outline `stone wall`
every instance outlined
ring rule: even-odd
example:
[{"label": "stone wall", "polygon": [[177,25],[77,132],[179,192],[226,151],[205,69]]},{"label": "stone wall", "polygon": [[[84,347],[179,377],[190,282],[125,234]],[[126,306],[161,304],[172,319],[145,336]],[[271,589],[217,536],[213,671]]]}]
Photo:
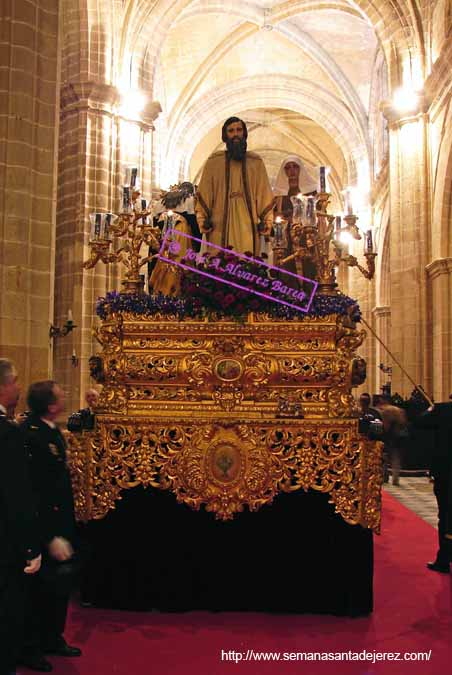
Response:
[{"label": "stone wall", "polygon": [[1,282],[0,305],[0,354],[16,361],[23,386],[36,379],[48,378],[52,369],[52,352],[49,337],[49,326],[53,318],[56,184],[59,87],[59,0],[2,0],[0,20],[0,278]]}]

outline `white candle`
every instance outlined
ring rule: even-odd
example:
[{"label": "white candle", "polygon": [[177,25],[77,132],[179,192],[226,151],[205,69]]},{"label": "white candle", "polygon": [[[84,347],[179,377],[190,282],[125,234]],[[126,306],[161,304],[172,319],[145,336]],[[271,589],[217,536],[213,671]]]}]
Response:
[{"label": "white candle", "polygon": [[373,253],[373,243],[372,230],[368,230],[365,234],[364,254],[365,253]]},{"label": "white candle", "polygon": [[326,167],[324,166],[320,166],[320,192],[323,193],[326,191]]},{"label": "white candle", "polygon": [[67,318],[67,322],[69,323],[73,323],[73,318],[72,311],[70,308],[68,311]]},{"label": "white candle", "polygon": [[353,209],[351,191],[348,187],[345,191],[345,210],[347,215],[353,215]]},{"label": "white candle", "polygon": [[275,220],[275,238],[278,243],[281,242],[282,238],[282,221],[281,217],[277,216]]}]

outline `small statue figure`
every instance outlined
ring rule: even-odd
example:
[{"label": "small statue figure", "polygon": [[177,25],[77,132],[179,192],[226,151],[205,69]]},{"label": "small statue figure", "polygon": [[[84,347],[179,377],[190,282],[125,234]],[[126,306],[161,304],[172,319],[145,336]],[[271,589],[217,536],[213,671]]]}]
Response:
[{"label": "small statue figure", "polygon": [[101,384],[105,381],[105,377],[103,365],[103,361],[101,357],[96,355],[94,355],[89,358],[88,366],[89,365],[90,376],[96,383]]},{"label": "small statue figure", "polygon": [[366,361],[362,358],[358,357],[353,359],[352,364],[352,369],[351,380],[352,386],[358,386],[364,383],[366,379]]}]

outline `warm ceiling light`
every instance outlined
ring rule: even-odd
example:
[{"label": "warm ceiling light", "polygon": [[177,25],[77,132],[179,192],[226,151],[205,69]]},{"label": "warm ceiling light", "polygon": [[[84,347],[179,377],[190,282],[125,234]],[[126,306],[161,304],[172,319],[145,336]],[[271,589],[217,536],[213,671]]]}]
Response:
[{"label": "warm ceiling light", "polygon": [[138,91],[130,89],[127,93],[123,93],[120,110],[120,114],[124,117],[133,119],[139,115],[143,110],[146,104],[147,100],[145,95]]},{"label": "warm ceiling light", "polygon": [[393,107],[400,112],[408,112],[415,111],[419,104],[419,94],[413,90],[408,89],[404,88],[400,88],[394,93],[393,102]]}]

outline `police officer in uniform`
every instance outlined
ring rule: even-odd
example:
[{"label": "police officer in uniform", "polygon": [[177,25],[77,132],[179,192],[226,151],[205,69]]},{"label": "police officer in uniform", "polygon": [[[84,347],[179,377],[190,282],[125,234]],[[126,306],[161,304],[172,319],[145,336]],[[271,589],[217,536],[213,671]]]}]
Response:
[{"label": "police officer in uniform", "polygon": [[41,381],[30,386],[27,401],[31,413],[22,425],[30,458],[31,476],[39,517],[39,527],[43,545],[43,568],[31,585],[29,604],[26,619],[26,635],[25,646],[21,661],[31,669],[46,672],[52,671],[52,666],[45,658],[45,654],[72,657],[81,656],[80,649],[68,645],[63,636],[65,626],[70,589],[70,584],[61,584],[61,580],[71,576],[76,530],[72,489],[69,472],[66,463],[66,446],[65,441],[55,422],[64,410],[64,392],[54,381]]},{"label": "police officer in uniform", "polygon": [[7,411],[15,408],[19,395],[16,371],[12,363],[5,359],[0,359],[0,675],[12,675],[15,671],[15,667],[21,644],[25,606],[25,574],[35,574],[40,568],[41,558],[36,530],[36,514],[28,472],[27,459],[23,439],[18,427],[7,418]]}]

